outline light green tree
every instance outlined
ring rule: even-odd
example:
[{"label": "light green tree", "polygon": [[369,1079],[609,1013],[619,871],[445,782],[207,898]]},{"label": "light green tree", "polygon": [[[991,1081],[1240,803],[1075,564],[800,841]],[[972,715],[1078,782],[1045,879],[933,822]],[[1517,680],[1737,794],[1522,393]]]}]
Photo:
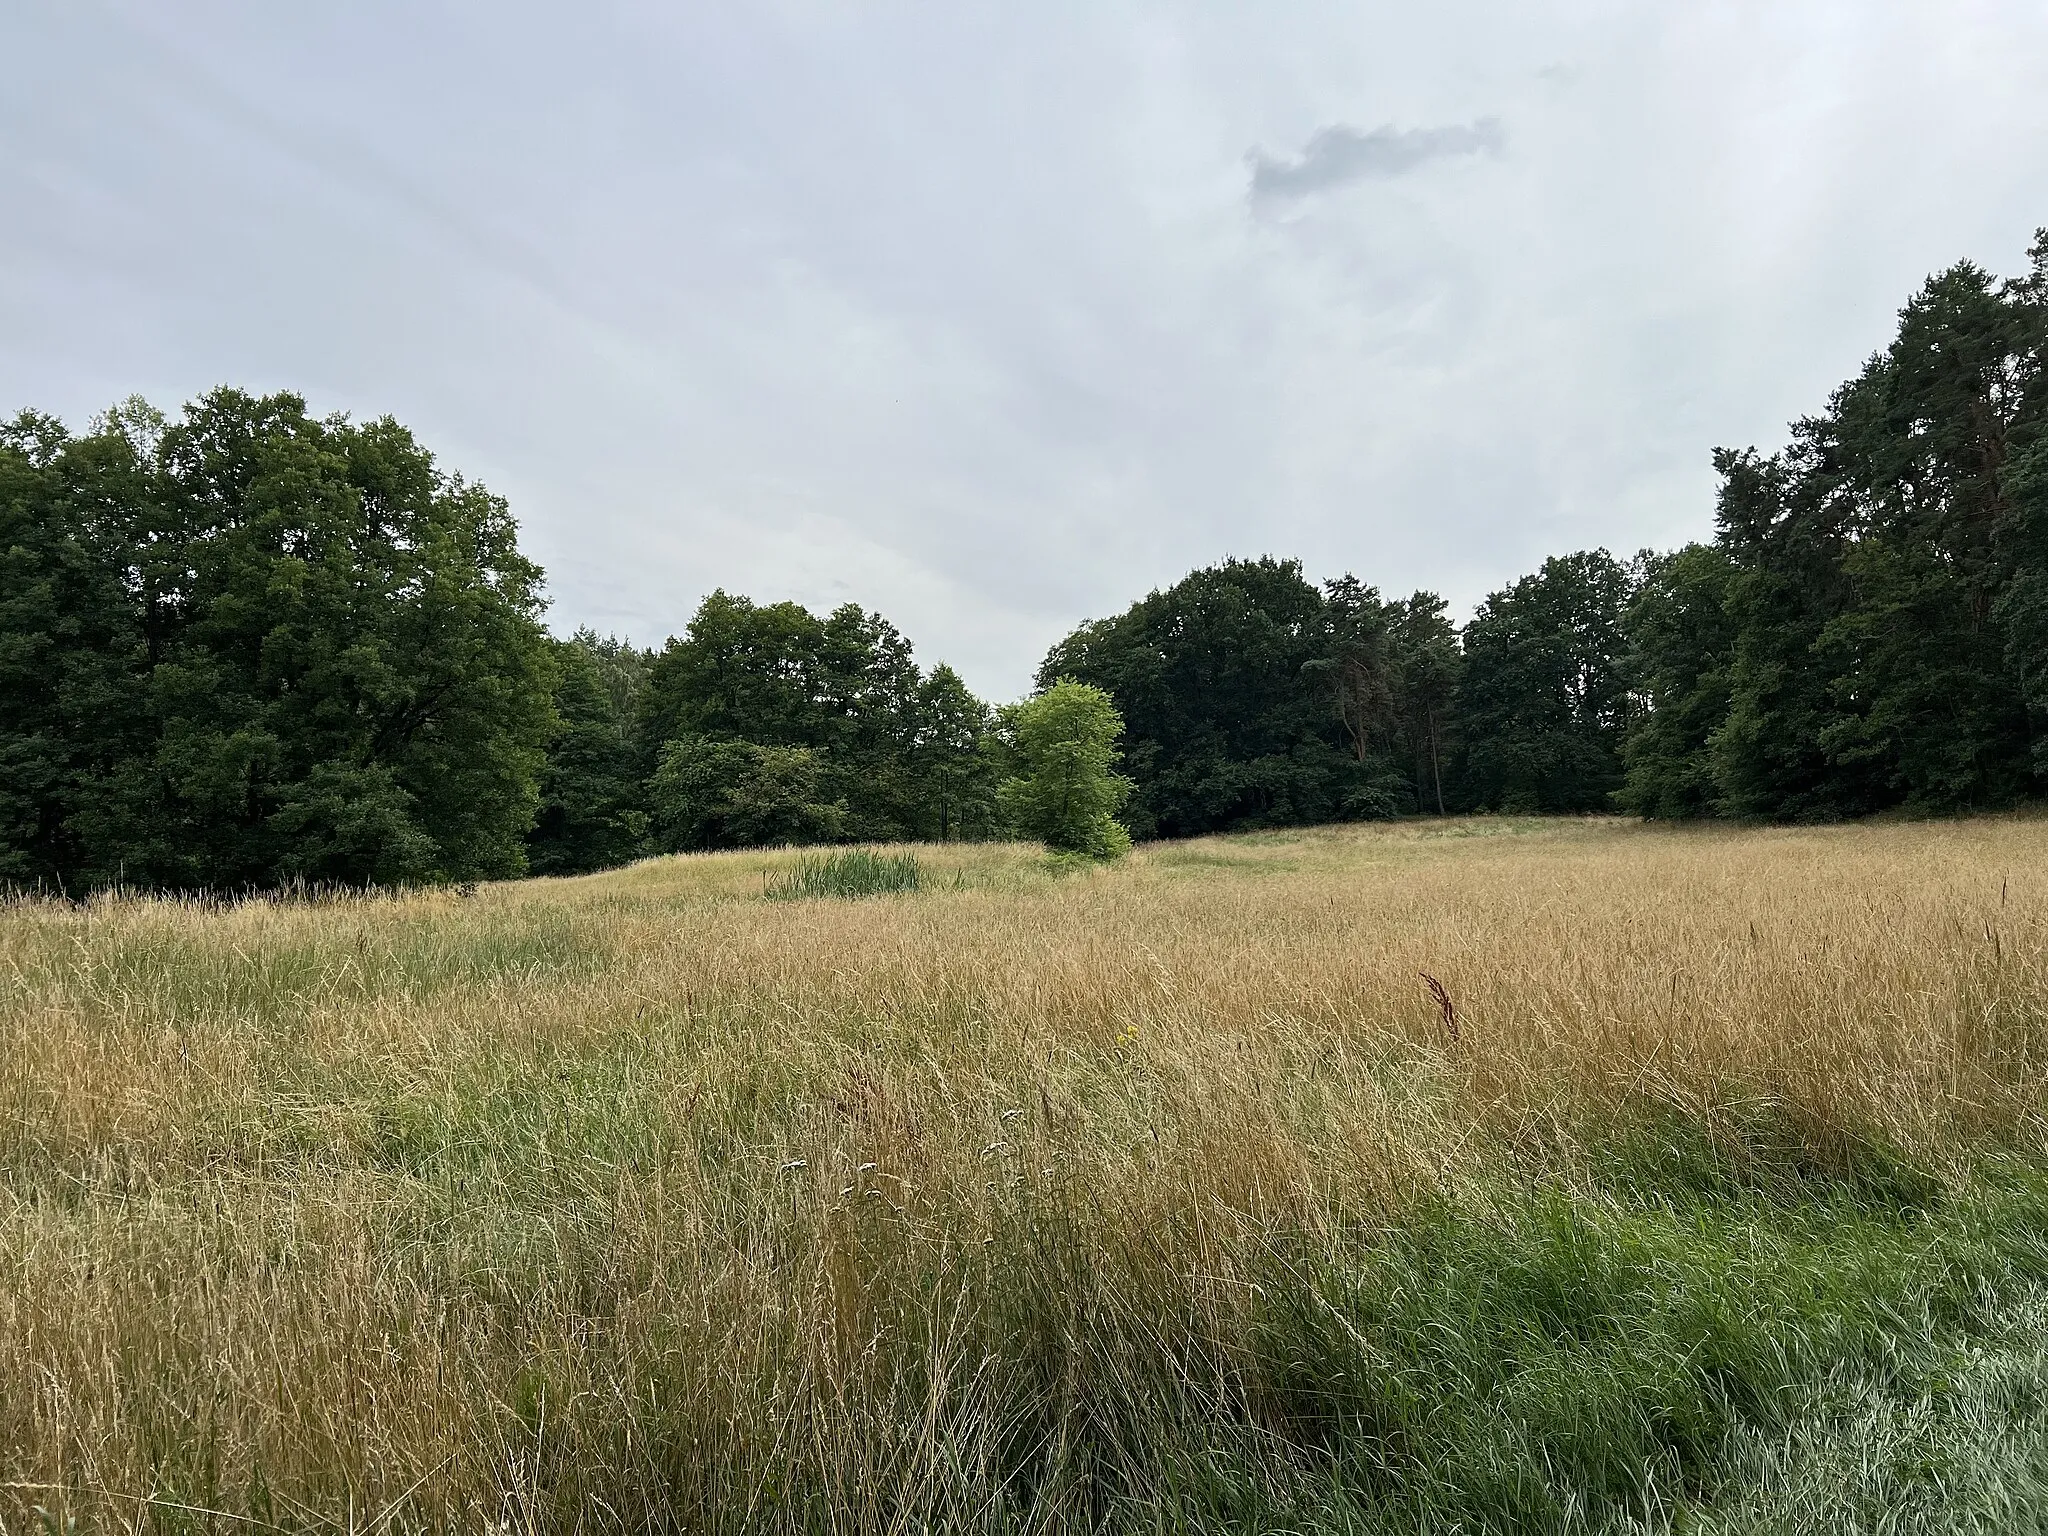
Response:
[{"label": "light green tree", "polygon": [[1000,789],[1001,808],[1018,831],[1044,842],[1049,850],[1106,859],[1120,856],[1131,848],[1130,834],[1115,816],[1132,789],[1131,781],[1113,771],[1123,722],[1111,696],[1097,687],[1062,679],[1031,700],[1008,707],[1002,720],[1014,771]]}]

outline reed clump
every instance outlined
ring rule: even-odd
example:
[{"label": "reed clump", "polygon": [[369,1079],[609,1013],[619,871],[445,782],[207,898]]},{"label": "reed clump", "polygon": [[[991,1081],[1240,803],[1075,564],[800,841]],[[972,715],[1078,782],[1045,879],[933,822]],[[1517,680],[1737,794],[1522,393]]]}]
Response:
[{"label": "reed clump", "polygon": [[765,894],[772,900],[798,900],[812,898],[858,898],[876,895],[914,892],[922,888],[921,867],[915,852],[890,853],[864,848],[822,852],[800,851],[786,869],[770,871],[765,880]]},{"label": "reed clump", "polygon": [[179,1527],[230,1516],[282,1528],[828,1530],[1822,1528],[2025,1522],[2048,1505],[2048,823],[2037,819],[1756,831],[1486,819],[1280,833],[1143,848],[1117,866],[1057,875],[1023,847],[916,848],[906,901],[761,901],[763,889],[846,895],[793,853],[671,858],[596,877],[306,905],[22,902],[0,916],[0,1522]]}]

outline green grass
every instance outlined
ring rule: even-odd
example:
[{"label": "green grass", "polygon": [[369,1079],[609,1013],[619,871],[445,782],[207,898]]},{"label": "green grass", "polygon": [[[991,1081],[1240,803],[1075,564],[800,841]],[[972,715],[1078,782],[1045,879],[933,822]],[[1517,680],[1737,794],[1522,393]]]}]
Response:
[{"label": "green grass", "polygon": [[[1105,1233],[1090,1211],[1019,1195],[989,1246],[939,1264],[888,1264],[889,1232],[870,1232],[878,1342],[853,1377],[879,1483],[862,1490],[861,1529],[1367,1532],[2041,1529],[2048,1521],[2048,1362],[2040,1320],[2048,1298],[2048,1182],[2039,1170],[2006,1166],[1908,1209],[1823,1178],[1764,1188],[1744,1163],[1695,1147],[1676,1183],[1636,1165],[1619,1184],[1550,1183],[1425,1204],[1398,1221],[1319,1238],[1272,1233],[1225,1278],[1177,1272],[1161,1260],[1187,1233]],[[850,1519],[844,1470],[779,1455],[762,1431],[704,1413],[680,1383],[601,1425],[575,1406],[588,1383],[537,1364],[521,1380],[529,1422],[553,1401],[557,1435],[587,1451],[563,1455],[535,1494],[546,1525],[569,1524],[603,1498],[630,1528],[831,1530]],[[925,1477],[893,1483],[883,1470],[918,1460],[922,1435],[943,1439]],[[933,1348],[932,1316],[969,1319],[943,1359]],[[929,1417],[933,1389],[980,1410]],[[1249,1298],[1219,1315],[1211,1292],[1222,1283]],[[1712,1164],[1721,1188],[1703,1194],[1695,1175]],[[649,1460],[629,1472],[628,1441]]]},{"label": "green grass", "polygon": [[821,854],[803,853],[787,870],[768,874],[764,892],[772,900],[796,900],[818,898],[853,898],[918,891],[922,885],[919,861],[914,853],[886,854],[860,848]]}]

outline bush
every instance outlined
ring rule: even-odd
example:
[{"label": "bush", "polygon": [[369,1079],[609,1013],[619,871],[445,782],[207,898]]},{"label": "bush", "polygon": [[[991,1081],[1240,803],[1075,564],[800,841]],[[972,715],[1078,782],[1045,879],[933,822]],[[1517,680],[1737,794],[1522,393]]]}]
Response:
[{"label": "bush", "polygon": [[792,870],[769,876],[765,893],[770,900],[791,900],[822,897],[858,897],[920,890],[922,878],[918,862],[914,854],[884,855],[862,848],[820,855],[800,854]]}]

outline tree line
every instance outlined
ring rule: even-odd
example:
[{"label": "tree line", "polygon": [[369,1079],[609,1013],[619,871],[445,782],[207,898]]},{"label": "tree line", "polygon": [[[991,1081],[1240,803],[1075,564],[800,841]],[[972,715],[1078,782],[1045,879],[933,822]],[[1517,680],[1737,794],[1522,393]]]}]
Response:
[{"label": "tree line", "polygon": [[1063,852],[1113,854],[1128,838],[1110,818],[1128,785],[1110,770],[1118,726],[1110,701],[1080,683],[995,711],[944,665],[921,670],[905,637],[882,617],[849,604],[825,616],[716,592],[658,653],[586,632],[558,641],[544,630],[541,570],[521,554],[505,502],[442,468],[397,422],[312,417],[300,397],[219,389],[170,418],[137,400],[113,409],[80,435],[33,411],[0,426],[0,888],[218,890],[463,881],[593,870],[657,852],[770,844],[1032,836]]},{"label": "tree line", "polygon": [[1112,767],[1120,721],[1099,689],[1055,681],[1026,702],[997,710],[975,697],[949,665],[921,671],[905,636],[885,619],[849,603],[820,618],[794,602],[762,605],[720,590],[705,598],[683,635],[656,652],[585,629],[554,646],[556,724],[529,841],[529,868],[540,874],[584,872],[650,853],[797,843],[947,841],[1024,833],[1060,851],[1106,855],[1128,846],[1128,835],[1110,820],[1129,788]]},{"label": "tree line", "polygon": [[1419,811],[1582,812],[1621,810],[1655,818],[1834,819],[1893,809],[1932,814],[2008,806],[2048,791],[2048,232],[2036,237],[2027,276],[2003,281],[1967,262],[1933,277],[1902,311],[1896,336],[1774,455],[1720,450],[1716,539],[1622,562],[1602,549],[1560,557],[1485,599],[1461,629],[1428,591],[1390,601],[1349,575],[1315,587],[1292,561],[1232,561],[1194,574],[1113,618],[1084,625],[1052,650],[1038,676],[1093,681],[1124,711],[1133,832],[1161,836]]},{"label": "tree line", "polygon": [[1813,820],[1899,808],[1930,814],[2011,805],[2048,789],[2048,243],[2040,237],[2027,276],[2002,281],[1968,262],[1933,277],[1902,311],[1897,335],[1775,454],[1720,450],[1716,538],[1666,554],[1566,554],[1487,597],[1462,627],[1435,593],[1389,598],[1353,575],[1313,584],[1293,560],[1226,560],[1072,632],[1044,658],[1034,701],[993,709],[944,664],[924,670],[899,629],[853,604],[824,615],[716,591],[660,650],[584,631],[560,641],[544,630],[542,572],[521,553],[505,502],[446,470],[397,422],[312,417],[299,397],[215,390],[171,418],[132,400],[77,434],[32,411],[0,427],[0,884],[71,890],[429,882],[585,872],[657,852],[795,842],[939,840],[1027,833],[1076,852],[1113,853],[1122,840],[1323,821],[1476,811]]}]

